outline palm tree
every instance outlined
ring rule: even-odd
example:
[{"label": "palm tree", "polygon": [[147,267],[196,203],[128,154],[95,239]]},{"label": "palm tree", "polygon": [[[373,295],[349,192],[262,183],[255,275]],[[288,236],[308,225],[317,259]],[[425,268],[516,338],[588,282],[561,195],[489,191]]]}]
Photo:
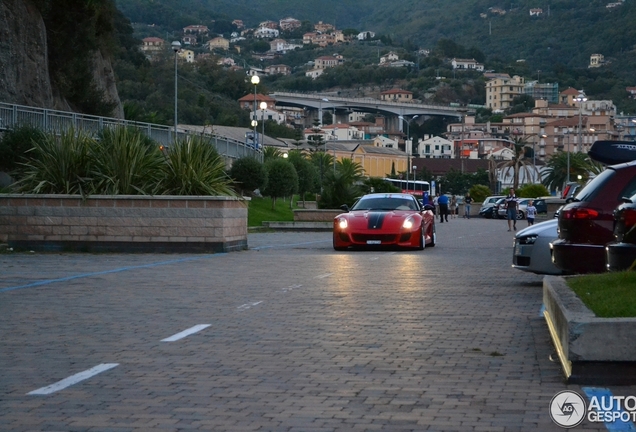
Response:
[{"label": "palm tree", "polygon": [[518,189],[520,173],[524,172],[526,179],[532,178],[532,172],[537,170],[530,160],[526,160],[526,151],[532,148],[526,140],[526,137],[515,137],[513,140],[514,153],[515,153],[512,160],[502,162],[499,166],[502,170],[502,174],[507,177],[512,170],[513,180],[513,188]]},{"label": "palm tree", "polygon": [[264,147],[263,152],[264,162],[266,162],[269,160],[278,158],[282,156],[282,152],[278,149],[274,147]]},{"label": "palm tree", "polygon": [[549,190],[563,189],[568,178],[576,180],[580,174],[582,182],[586,182],[590,173],[600,173],[598,164],[593,164],[584,153],[569,153],[569,159],[570,173],[569,178],[567,174],[568,158],[568,152],[560,152],[553,154],[547,162],[542,174],[542,182]]}]

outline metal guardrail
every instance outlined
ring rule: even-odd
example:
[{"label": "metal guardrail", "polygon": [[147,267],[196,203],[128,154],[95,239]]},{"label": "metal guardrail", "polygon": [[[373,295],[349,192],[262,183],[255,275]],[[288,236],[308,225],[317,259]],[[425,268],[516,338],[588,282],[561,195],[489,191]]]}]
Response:
[{"label": "metal guardrail", "polygon": [[[18,128],[24,126],[30,126],[48,132],[59,133],[73,128],[97,134],[104,128],[118,126],[132,127],[141,130],[149,137],[162,145],[171,145],[175,140],[174,128],[169,126],[104,117],[11,104],[0,102],[0,130],[6,130]],[[211,133],[203,132],[204,136],[208,137],[221,156],[231,160],[246,156],[251,156],[262,162],[264,157],[262,152],[243,142]],[[199,133],[177,129],[176,138],[180,139],[189,136],[199,135]]]}]

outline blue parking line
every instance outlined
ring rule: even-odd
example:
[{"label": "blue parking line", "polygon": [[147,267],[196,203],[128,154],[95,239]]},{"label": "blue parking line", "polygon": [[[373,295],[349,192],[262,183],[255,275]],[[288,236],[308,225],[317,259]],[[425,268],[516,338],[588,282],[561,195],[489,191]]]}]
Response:
[{"label": "blue parking line", "polygon": [[9,287],[0,289],[0,293],[22,289],[36,287],[60,282],[64,282],[76,279],[84,278],[121,272],[146,268],[158,267],[159,266],[191,261],[206,259],[213,257],[227,255],[227,253],[220,253],[216,254],[179,259],[135,266],[132,266],[109,270],[97,272],[81,274],[67,277],[47,280],[40,281],[18,286]]},{"label": "blue parking line", "polygon": [[[613,396],[612,392],[606,388],[582,387],[582,390],[590,400],[595,396],[600,401],[604,400],[609,402]],[[636,431],[636,427],[632,421],[624,421],[617,417],[617,420],[612,422],[605,422],[603,423],[607,430],[612,432],[615,431]],[[620,413],[625,411],[616,406],[612,406],[612,410],[610,412]]]}]

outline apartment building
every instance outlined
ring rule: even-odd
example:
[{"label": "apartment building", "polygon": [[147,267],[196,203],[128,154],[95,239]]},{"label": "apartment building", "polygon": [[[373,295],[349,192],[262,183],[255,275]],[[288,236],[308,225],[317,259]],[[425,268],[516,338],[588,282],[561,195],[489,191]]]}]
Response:
[{"label": "apartment building", "polygon": [[486,105],[495,112],[502,111],[513,106],[513,99],[523,93],[525,84],[525,78],[516,75],[512,77],[505,77],[503,76],[492,79],[486,83]]}]

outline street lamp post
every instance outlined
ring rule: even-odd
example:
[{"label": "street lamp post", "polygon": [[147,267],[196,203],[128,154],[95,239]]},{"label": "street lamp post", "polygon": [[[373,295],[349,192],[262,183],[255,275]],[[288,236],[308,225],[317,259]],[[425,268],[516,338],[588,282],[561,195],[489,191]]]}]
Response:
[{"label": "street lamp post", "polygon": [[255,149],[258,149],[258,145],[256,127],[257,123],[256,119],[257,101],[257,86],[260,81],[260,77],[257,75],[253,75],[251,78],[251,82],[254,86],[254,95],[253,114],[253,118],[252,122],[254,138],[255,142],[254,143]]},{"label": "street lamp post", "polygon": [[264,136],[265,116],[265,111],[267,108],[267,102],[263,101],[260,103],[260,107],[262,111],[262,127],[261,142],[264,146]]},{"label": "street lamp post", "polygon": [[409,121],[403,116],[399,116],[397,117],[401,120],[406,122],[407,126],[407,138],[405,142],[405,151],[407,154],[407,167],[406,172],[407,176],[406,180],[407,184],[408,189],[409,174],[410,168],[410,155],[412,151],[412,148],[410,144],[410,123],[416,118],[420,116],[415,114]]},{"label": "street lamp post", "polygon": [[584,92],[582,90],[575,99],[574,97],[575,101],[579,102],[579,113],[578,134],[577,151],[580,152],[582,151],[582,115],[582,103],[588,100]]},{"label": "street lamp post", "polygon": [[177,127],[178,119],[177,104],[178,100],[177,91],[177,65],[178,53],[181,48],[181,43],[178,41],[174,41],[170,44],[172,48],[175,53],[175,63],[174,92],[174,140],[177,141]]},{"label": "street lamp post", "polygon": [[567,137],[567,165],[566,182],[566,186],[570,181],[570,135],[570,131],[565,129],[564,133]]}]

